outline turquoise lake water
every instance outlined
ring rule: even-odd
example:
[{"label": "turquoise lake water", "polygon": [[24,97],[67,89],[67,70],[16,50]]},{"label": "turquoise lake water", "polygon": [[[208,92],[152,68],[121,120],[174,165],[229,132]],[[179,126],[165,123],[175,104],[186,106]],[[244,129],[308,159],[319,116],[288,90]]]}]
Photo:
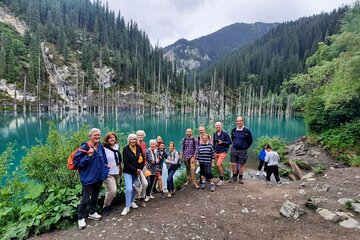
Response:
[{"label": "turquoise lake water", "polygon": [[[117,117],[113,114],[107,114],[102,122],[99,119],[98,114],[88,114],[77,119],[74,114],[70,113],[58,114],[43,114],[40,116],[35,113],[25,114],[4,113],[0,114],[0,150],[0,154],[5,150],[8,143],[13,142],[17,143],[17,149],[14,160],[9,167],[9,173],[15,170],[24,154],[24,147],[28,148],[36,144],[37,140],[41,141],[47,138],[48,130],[48,122],[53,120],[59,130],[63,132],[76,130],[85,123],[91,127],[97,127],[101,129],[104,135],[105,131],[110,131],[122,132],[128,134],[142,128],[146,133],[146,139],[147,145],[150,139],[155,138],[159,135],[167,142],[174,141],[178,150],[181,145],[181,140],[184,136],[187,128],[197,129],[200,125],[209,126],[213,126],[215,122],[210,122],[208,117],[203,116],[195,117],[192,115],[175,115],[168,118],[160,116],[154,116],[146,115],[137,117],[134,113],[122,112]],[[297,117],[288,118],[264,117],[244,117],[245,125],[251,129],[255,142],[252,147],[255,146],[257,138],[263,135],[274,136],[279,136],[290,142],[306,134],[307,130],[303,118]],[[231,128],[235,127],[236,115],[232,115],[227,117],[223,124],[226,131],[230,131]],[[249,160],[247,164],[247,168],[255,169],[258,163],[257,156],[253,151],[249,151]],[[66,158],[63,163],[66,164]],[[214,132],[207,132],[212,134]]]}]

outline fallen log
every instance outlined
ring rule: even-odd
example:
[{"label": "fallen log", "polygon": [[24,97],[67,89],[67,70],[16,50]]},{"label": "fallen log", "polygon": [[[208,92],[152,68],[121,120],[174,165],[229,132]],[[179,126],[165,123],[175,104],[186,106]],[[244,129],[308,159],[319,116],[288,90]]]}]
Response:
[{"label": "fallen log", "polygon": [[290,159],[289,162],[289,163],[292,168],[297,179],[299,180],[303,178],[303,174],[301,170],[296,163],[296,162]]}]

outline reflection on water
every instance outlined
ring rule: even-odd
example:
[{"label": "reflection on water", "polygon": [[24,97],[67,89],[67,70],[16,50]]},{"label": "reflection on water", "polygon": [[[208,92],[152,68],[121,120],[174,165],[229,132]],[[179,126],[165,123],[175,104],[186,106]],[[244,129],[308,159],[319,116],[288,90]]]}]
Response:
[{"label": "reflection on water", "polygon": [[[75,131],[85,124],[91,127],[99,127],[103,132],[110,131],[122,132],[128,134],[142,128],[146,133],[146,142],[159,135],[162,136],[165,142],[174,141],[179,150],[181,141],[187,128],[197,129],[201,125],[209,126],[209,118],[204,116],[195,117],[191,115],[175,115],[168,118],[147,115],[143,116],[136,116],[135,114],[127,112],[122,112],[117,115],[111,114],[106,115],[102,121],[97,114],[88,114],[78,118],[74,113],[68,113],[56,113],[39,115],[34,113],[25,114],[13,114],[15,113],[0,114],[0,142],[5,143],[16,142],[18,147],[15,157],[15,162],[10,168],[10,173],[17,166],[21,158],[24,154],[23,146],[28,148],[35,144],[37,139],[41,141],[47,137],[48,133],[48,122],[53,121],[61,132],[71,131]],[[291,118],[287,119],[283,118],[267,117],[244,117],[245,125],[251,129],[255,140],[262,135],[275,136],[275,135],[283,137],[288,141],[292,141],[306,133],[306,128],[302,118]],[[236,116],[232,115],[227,117],[224,123],[224,129],[228,131],[235,126]],[[256,154],[250,151],[249,162],[246,167],[255,168],[257,164]],[[7,144],[0,144],[0,154],[4,151]]]}]

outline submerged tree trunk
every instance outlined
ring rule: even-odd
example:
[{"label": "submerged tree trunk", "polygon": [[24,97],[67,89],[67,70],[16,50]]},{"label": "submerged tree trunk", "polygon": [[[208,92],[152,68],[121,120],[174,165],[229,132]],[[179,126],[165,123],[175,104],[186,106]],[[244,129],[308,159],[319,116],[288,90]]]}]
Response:
[{"label": "submerged tree trunk", "polygon": [[14,112],[18,111],[17,110],[17,85],[15,82],[15,86],[14,99]]},{"label": "submerged tree trunk", "polygon": [[23,112],[26,113],[27,108],[26,110],[27,92],[26,88],[27,86],[27,76],[28,75],[24,74],[24,88],[23,93],[24,91],[23,95],[24,93],[23,104]]}]

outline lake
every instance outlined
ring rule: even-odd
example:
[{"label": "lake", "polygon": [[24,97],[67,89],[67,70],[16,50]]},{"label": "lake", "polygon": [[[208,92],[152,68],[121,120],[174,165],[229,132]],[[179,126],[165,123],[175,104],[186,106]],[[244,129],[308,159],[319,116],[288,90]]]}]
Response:
[{"label": "lake", "polygon": [[[203,116],[195,117],[192,115],[175,115],[168,118],[160,116],[149,116],[151,115],[138,116],[130,112],[120,112],[117,117],[113,114],[107,114],[103,121],[99,121],[98,114],[87,114],[77,119],[74,113],[56,113],[39,115],[35,113],[24,114],[4,113],[0,113],[0,143],[0,155],[5,150],[8,143],[16,142],[18,147],[15,155],[15,159],[9,167],[9,173],[15,170],[24,154],[24,147],[28,148],[34,145],[38,141],[46,139],[48,132],[48,122],[53,120],[59,130],[63,132],[76,130],[85,123],[91,127],[99,127],[105,134],[105,131],[110,131],[122,132],[127,134],[140,129],[144,129],[147,135],[145,139],[148,145],[149,139],[156,138],[159,134],[163,138],[165,142],[174,141],[178,150],[181,146],[181,140],[184,136],[187,128],[197,129],[200,125],[209,126],[210,121],[209,117]],[[307,130],[303,118],[297,117],[287,118],[268,117],[265,116],[261,117],[244,117],[245,125],[251,129],[255,142],[252,147],[256,146],[256,139],[262,135],[275,136],[279,136],[290,142],[306,134]],[[223,124],[225,130],[229,132],[235,126],[236,120],[236,115],[232,115],[227,117]],[[250,150],[249,160],[247,164],[248,169],[256,169],[258,162],[257,155]],[[210,126],[214,125],[212,121]],[[66,158],[63,163],[66,164]]]}]

